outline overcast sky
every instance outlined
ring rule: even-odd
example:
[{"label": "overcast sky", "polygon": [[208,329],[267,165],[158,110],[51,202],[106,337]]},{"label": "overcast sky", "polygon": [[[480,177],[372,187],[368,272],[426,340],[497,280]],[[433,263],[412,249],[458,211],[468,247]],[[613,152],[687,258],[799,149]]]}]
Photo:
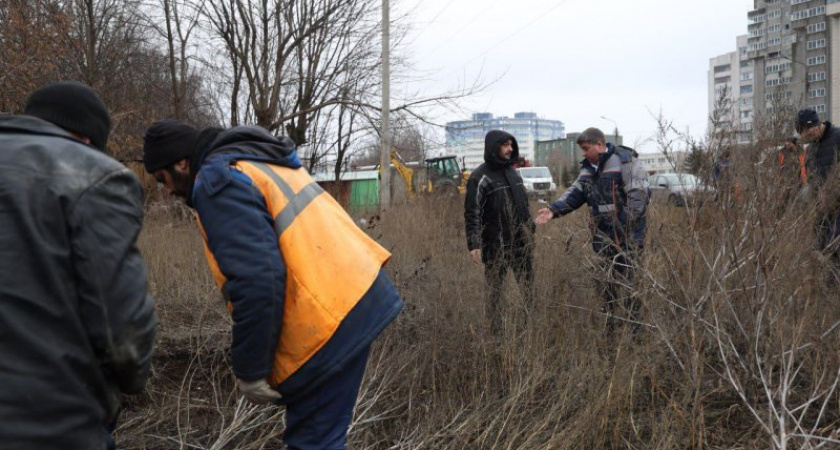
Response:
[{"label": "overcast sky", "polygon": [[482,93],[461,103],[462,113],[439,112],[435,120],[441,122],[468,119],[470,113],[484,111],[511,116],[518,111],[533,111],[543,118],[563,120],[567,132],[580,131],[589,126],[596,126],[606,131],[612,130],[615,124],[599,117],[604,116],[616,123],[627,145],[636,145],[640,150],[653,151],[655,146],[641,143],[653,134],[656,124],[649,111],[661,111],[681,129],[698,136],[705,133],[707,112],[707,71],[710,58],[736,49],[736,36],[747,32],[747,12],[753,8],[753,0],[641,0],[404,0],[396,13],[409,11],[412,24],[404,49],[421,80],[394,87],[428,94],[456,87],[481,75],[484,80],[500,79]]}]

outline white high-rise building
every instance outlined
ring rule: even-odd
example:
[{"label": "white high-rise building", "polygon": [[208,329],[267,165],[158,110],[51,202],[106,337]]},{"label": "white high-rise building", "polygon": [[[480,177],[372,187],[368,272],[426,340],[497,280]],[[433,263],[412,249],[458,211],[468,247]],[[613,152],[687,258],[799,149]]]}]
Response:
[{"label": "white high-rise building", "polygon": [[807,107],[815,109],[823,120],[840,121],[840,0],[754,0],[754,10],[747,12],[748,32],[745,45],[739,36],[738,51],[711,59],[709,96],[710,112],[712,112],[718,84],[722,85],[724,68],[728,63],[734,69],[734,58],[738,57],[739,79],[731,78],[733,99],[740,95],[737,117],[732,117],[732,124],[738,123],[738,140],[742,142],[751,136],[746,132],[752,128],[752,122],[762,117],[771,117],[780,106],[786,109],[778,113],[791,116],[790,125],[796,110]]},{"label": "white high-rise building", "polygon": [[710,122],[709,127],[716,126],[720,128],[737,130],[737,142],[749,142],[752,134],[754,110],[754,84],[755,76],[752,60],[746,59],[748,35],[743,35],[736,38],[737,50],[710,59],[708,75],[708,107]]},{"label": "white high-rise building", "polygon": [[526,112],[515,113],[514,118],[506,117],[495,117],[489,113],[483,113],[473,114],[472,120],[450,122],[446,124],[446,146],[447,152],[463,157],[466,168],[472,170],[484,162],[484,139],[487,132],[494,129],[505,131],[516,137],[519,148],[520,157],[534,162],[535,142],[563,138],[565,134],[564,124],[560,121],[539,118],[536,113]]}]

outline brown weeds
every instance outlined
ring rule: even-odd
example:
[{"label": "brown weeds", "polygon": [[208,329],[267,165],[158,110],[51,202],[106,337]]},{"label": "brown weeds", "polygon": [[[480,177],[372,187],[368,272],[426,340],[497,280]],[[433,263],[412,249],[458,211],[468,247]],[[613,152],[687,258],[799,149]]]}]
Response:
[{"label": "brown weeds", "polygon": [[[405,311],[375,344],[348,443],[355,449],[610,449],[837,448],[840,422],[840,396],[837,391],[840,308],[828,260],[815,249],[815,209],[807,202],[781,205],[774,193],[779,188],[761,168],[750,162],[737,162],[744,170],[742,196],[682,208],[652,204],[648,240],[636,288],[643,302],[643,332],[632,336],[624,326],[617,335],[607,337],[594,277],[598,276],[589,243],[585,209],[538,230],[536,258],[537,307],[527,312],[511,275],[506,282],[506,336],[500,343],[490,337],[484,316],[483,270],[469,261],[464,236],[461,200],[422,199],[395,207],[366,224],[367,232],[394,253],[387,269],[406,301]],[[236,396],[228,355],[230,321],[208,273],[198,230],[179,214],[152,210],[140,243],[150,269],[150,285],[157,302],[160,326],[153,376],[145,395],[128,400],[117,435],[123,449],[203,448],[248,450],[281,448],[282,409],[245,405]]]}]

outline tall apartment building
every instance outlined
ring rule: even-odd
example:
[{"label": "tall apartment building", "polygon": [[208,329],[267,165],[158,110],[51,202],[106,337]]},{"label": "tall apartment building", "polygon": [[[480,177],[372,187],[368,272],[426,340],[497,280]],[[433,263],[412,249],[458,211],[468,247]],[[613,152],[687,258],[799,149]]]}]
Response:
[{"label": "tall apartment building", "polygon": [[743,35],[736,38],[737,50],[710,59],[708,78],[708,94],[710,125],[737,130],[737,141],[742,142],[749,142],[752,135],[754,108],[754,62],[747,59],[748,35]]},{"label": "tall apartment building", "polygon": [[515,137],[519,146],[520,157],[533,161],[535,153],[535,142],[539,140],[547,140],[565,137],[565,130],[563,122],[556,120],[540,119],[536,113],[526,112],[515,113],[513,118],[503,116],[495,117],[490,113],[483,113],[473,114],[472,120],[449,122],[445,125],[446,133],[446,148],[447,152],[463,157],[466,168],[472,170],[484,162],[484,138],[487,132],[494,129],[506,131]]},{"label": "tall apartment building", "polygon": [[[746,48],[739,43],[739,48],[735,55],[738,59],[738,85],[732,85],[733,99],[739,106],[732,115],[732,123],[737,125],[739,141],[748,140],[754,118],[772,114],[776,106],[782,104],[790,105],[795,109],[806,107],[815,108],[825,120],[840,120],[840,0],[754,0],[754,9],[748,12],[748,30]],[[711,114],[717,93],[715,80],[722,81],[726,61],[725,54],[711,60],[709,101]]]}]

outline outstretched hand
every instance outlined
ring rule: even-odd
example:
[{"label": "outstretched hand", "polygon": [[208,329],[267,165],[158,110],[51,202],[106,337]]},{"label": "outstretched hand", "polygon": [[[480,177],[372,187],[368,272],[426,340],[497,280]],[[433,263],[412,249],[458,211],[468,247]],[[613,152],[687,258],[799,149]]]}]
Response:
[{"label": "outstretched hand", "polygon": [[470,257],[474,264],[481,264],[482,260],[482,253],[481,249],[475,249],[470,251]]},{"label": "outstretched hand", "polygon": [[534,221],[537,225],[543,225],[547,223],[554,218],[554,213],[548,208],[541,208],[537,213],[536,217]]}]

